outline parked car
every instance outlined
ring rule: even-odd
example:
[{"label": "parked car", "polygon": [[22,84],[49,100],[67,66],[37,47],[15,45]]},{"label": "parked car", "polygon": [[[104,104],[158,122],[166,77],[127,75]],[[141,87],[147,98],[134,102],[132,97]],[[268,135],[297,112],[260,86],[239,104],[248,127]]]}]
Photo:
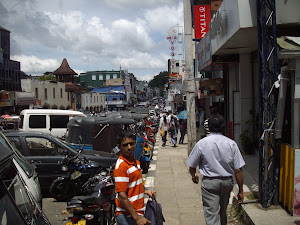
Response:
[{"label": "parked car", "polygon": [[20,225],[37,224],[43,225],[50,224],[49,220],[47,219],[45,215],[39,207],[33,195],[28,188],[14,163],[14,152],[4,146],[0,145],[0,208],[0,225],[11,225],[16,224]]},{"label": "parked car", "polygon": [[42,207],[42,198],[40,185],[37,174],[35,170],[34,165],[31,165],[23,156],[10,142],[3,134],[4,133],[0,132],[0,155],[8,149],[9,150],[13,153],[12,157],[12,161],[17,169],[20,175],[31,192],[33,196],[36,200],[40,207],[41,209]]},{"label": "parked car", "polygon": [[96,151],[85,150],[81,153],[78,153],[79,150],[74,149],[68,144],[55,137],[45,133],[39,132],[10,131],[9,131],[3,131],[4,134],[11,142],[23,155],[27,160],[35,165],[38,176],[43,194],[49,193],[49,189],[52,183],[57,177],[62,176],[67,176],[67,172],[62,171],[60,163],[61,163],[66,154],[74,155],[79,154],[79,157],[85,157],[89,160],[98,162],[102,166],[108,168],[117,160],[117,157],[112,155],[111,153]]}]

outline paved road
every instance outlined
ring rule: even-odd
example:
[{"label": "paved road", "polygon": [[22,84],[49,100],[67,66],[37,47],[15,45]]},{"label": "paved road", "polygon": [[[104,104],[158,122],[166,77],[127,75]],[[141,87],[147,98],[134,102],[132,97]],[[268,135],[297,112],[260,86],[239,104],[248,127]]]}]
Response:
[{"label": "paved road", "polygon": [[51,224],[52,225],[60,225],[64,224],[63,219],[66,217],[70,216],[69,214],[65,215],[62,214],[62,211],[66,209],[67,202],[57,202],[55,199],[51,198],[43,198],[43,210],[49,220]]}]

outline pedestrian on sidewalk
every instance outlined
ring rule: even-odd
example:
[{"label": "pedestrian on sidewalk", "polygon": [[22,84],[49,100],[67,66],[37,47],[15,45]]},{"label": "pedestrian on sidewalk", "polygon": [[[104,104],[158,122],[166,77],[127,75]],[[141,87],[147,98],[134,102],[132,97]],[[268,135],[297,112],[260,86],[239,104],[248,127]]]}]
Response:
[{"label": "pedestrian on sidewalk", "polygon": [[115,185],[117,194],[115,199],[116,203],[116,213],[118,225],[148,225],[152,222],[144,217],[144,193],[151,197],[156,195],[156,192],[151,190],[144,190],[141,167],[140,166],[140,162],[134,158],[134,154],[136,142],[136,138],[134,134],[128,131],[122,131],[117,137],[117,145],[120,150],[120,155],[117,161],[114,169]]},{"label": "pedestrian on sidewalk", "polygon": [[210,106],[209,109],[209,114],[207,118],[205,120],[203,124],[205,133],[205,137],[206,136],[210,134],[209,125],[208,127],[209,116],[213,114],[218,114],[218,113],[217,109],[213,106]]},{"label": "pedestrian on sidewalk", "polygon": [[185,119],[180,119],[179,122],[180,135],[179,144],[183,144],[185,133],[186,135],[187,125],[187,120]]},{"label": "pedestrian on sidewalk", "polygon": [[165,146],[166,145],[168,130],[169,126],[167,121],[167,117],[168,116],[164,115],[163,116],[160,120],[160,124],[159,126],[161,131],[163,128],[164,133],[163,131],[164,135],[162,137],[162,146]]},{"label": "pedestrian on sidewalk", "polygon": [[177,142],[178,128],[178,124],[177,117],[173,116],[172,115],[169,125],[169,130],[171,137],[171,143],[175,149]]},{"label": "pedestrian on sidewalk", "polygon": [[225,131],[225,121],[222,115],[216,114],[212,114],[209,118],[208,123],[210,134],[206,137],[197,142],[188,158],[187,163],[190,166],[189,171],[192,177],[192,181],[195,183],[199,183],[199,178],[196,174],[196,167],[199,166],[199,172],[203,175],[201,187],[202,193],[202,198],[204,214],[207,225],[215,225],[219,224],[223,225],[227,224],[227,216],[226,212],[229,201],[230,194],[233,187],[233,176],[234,174],[239,188],[238,196],[238,204],[242,203],[244,198],[243,189],[243,177],[242,168],[245,164],[236,142],[228,138],[221,133]]}]

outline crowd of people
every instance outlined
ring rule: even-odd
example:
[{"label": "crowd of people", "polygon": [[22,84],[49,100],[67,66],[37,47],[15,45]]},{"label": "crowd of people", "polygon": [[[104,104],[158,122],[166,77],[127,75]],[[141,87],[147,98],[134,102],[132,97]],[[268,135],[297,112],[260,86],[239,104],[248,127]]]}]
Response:
[{"label": "crowd of people", "polygon": [[180,133],[179,144],[183,144],[185,133],[186,135],[187,123],[187,119],[178,119],[178,117],[170,112],[167,112],[161,116],[160,122],[159,126],[162,138],[162,146],[165,146],[167,141],[167,136],[169,136],[171,140],[171,143],[175,149],[177,143],[178,131],[180,131]]}]

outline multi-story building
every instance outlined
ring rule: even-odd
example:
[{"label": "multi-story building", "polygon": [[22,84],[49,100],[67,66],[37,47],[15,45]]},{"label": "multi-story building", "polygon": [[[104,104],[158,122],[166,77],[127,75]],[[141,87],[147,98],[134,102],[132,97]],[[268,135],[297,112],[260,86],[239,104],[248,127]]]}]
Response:
[{"label": "multi-story building", "polygon": [[[218,106],[219,112],[223,114],[227,123],[228,135],[236,141],[244,152],[260,155],[260,178],[266,180],[260,181],[262,185],[270,184],[260,188],[264,208],[268,204],[267,200],[273,197],[270,193],[274,193],[274,201],[278,201],[275,195],[279,196],[279,201],[289,212],[300,215],[299,206],[294,205],[298,200],[294,198],[293,187],[297,189],[295,181],[300,174],[300,169],[296,167],[300,160],[300,135],[299,110],[300,94],[298,81],[300,77],[300,16],[299,12],[300,1],[296,0],[284,1],[276,0],[269,2],[270,8],[265,1],[239,0],[224,0],[218,9],[213,15],[210,25],[210,30],[196,46],[196,63],[195,67],[202,75],[200,80],[199,93],[205,100],[206,110],[211,106]],[[242,145],[245,139],[254,142],[251,149],[252,153],[247,151],[249,145]],[[276,173],[279,167],[273,159],[280,161],[280,173]],[[279,87],[279,102],[275,101],[278,91],[275,87]],[[269,140],[274,141],[278,141],[276,145],[268,144]],[[279,74],[282,74],[279,78],[280,85],[275,84]],[[263,147],[266,153],[262,155],[262,151],[256,152]],[[205,0],[198,0],[199,5]],[[279,181],[281,188],[277,188]],[[290,168],[282,171],[281,168]],[[274,181],[271,186],[269,181]],[[286,177],[291,177],[290,181]]]},{"label": "multi-story building", "polygon": [[[125,99],[128,104],[129,104],[133,103],[136,99],[135,81],[136,81],[135,77],[131,74],[129,74],[127,70],[121,70],[121,69],[117,71],[111,70],[113,71],[89,71],[85,73],[81,73],[79,76],[80,81],[80,85],[88,89],[89,90],[91,90],[107,86],[118,86],[123,85],[125,90]],[[114,105],[114,103],[111,104]]]},{"label": "multi-story building", "polygon": [[10,31],[6,30],[6,29],[0,26],[0,88],[1,90],[12,91],[21,91],[20,69],[20,62],[10,60]]},{"label": "multi-story building", "polygon": [[82,100],[81,104],[82,108],[82,110],[92,112],[100,112],[105,110],[106,108],[106,94],[104,93],[89,91],[91,92],[86,93],[82,93],[81,100]]},{"label": "multi-story building", "polygon": [[28,108],[32,104],[34,103],[34,96],[30,93],[21,93],[21,79],[20,62],[14,61],[10,59],[10,31],[0,26],[0,91],[0,114],[9,113],[17,113],[24,108]]},{"label": "multi-story building", "polygon": [[117,86],[108,86],[96,88],[90,91],[103,95],[105,95],[105,104],[106,110],[114,110],[119,111],[124,109],[128,106],[128,102],[126,99],[126,92],[125,87],[124,85],[121,85]]},{"label": "multi-story building", "polygon": [[84,87],[89,90],[96,88],[105,86],[106,82],[110,84],[109,80],[114,79],[112,80],[120,82],[119,81],[115,79],[121,78],[121,71],[115,71],[111,70],[113,71],[87,71],[89,72],[79,74],[80,81],[80,85],[83,87]]}]

